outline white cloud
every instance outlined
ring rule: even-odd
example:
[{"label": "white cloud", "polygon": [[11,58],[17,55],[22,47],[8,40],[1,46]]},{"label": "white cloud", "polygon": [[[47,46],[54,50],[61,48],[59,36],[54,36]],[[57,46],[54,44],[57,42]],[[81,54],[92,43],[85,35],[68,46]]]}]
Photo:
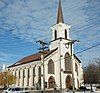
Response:
[{"label": "white cloud", "polygon": [[[58,0],[19,0],[7,0],[5,1],[7,4],[5,8],[5,4],[2,2],[0,2],[0,19],[3,17],[2,21],[6,23],[2,25],[2,27],[5,29],[13,29],[15,30],[11,31],[12,35],[21,39],[28,42],[35,42],[36,40],[43,39],[47,41],[50,41],[51,37],[50,34],[51,36],[50,26],[56,23],[57,9],[58,4]],[[76,49],[78,50],[83,49],[94,44],[95,41],[98,41],[97,37],[99,37],[99,30],[100,28],[99,23],[98,10],[99,11],[98,3],[96,0],[92,0],[90,3],[88,0],[62,0],[62,5],[64,14],[64,18],[65,22],[66,23],[70,24],[72,26],[70,34],[73,39],[77,39],[81,41],[80,44],[79,48]],[[4,33],[3,32],[3,30],[0,29],[0,33]],[[1,26],[1,22],[0,25]],[[0,34],[1,35],[3,34]]]}]

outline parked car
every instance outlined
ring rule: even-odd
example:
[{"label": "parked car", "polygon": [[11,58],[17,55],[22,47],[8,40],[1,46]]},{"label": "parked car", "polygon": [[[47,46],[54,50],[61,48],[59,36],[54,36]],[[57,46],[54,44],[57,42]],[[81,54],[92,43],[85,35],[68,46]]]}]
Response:
[{"label": "parked car", "polygon": [[25,88],[8,88],[8,89],[3,92],[6,93],[29,93],[30,90],[26,90]]}]

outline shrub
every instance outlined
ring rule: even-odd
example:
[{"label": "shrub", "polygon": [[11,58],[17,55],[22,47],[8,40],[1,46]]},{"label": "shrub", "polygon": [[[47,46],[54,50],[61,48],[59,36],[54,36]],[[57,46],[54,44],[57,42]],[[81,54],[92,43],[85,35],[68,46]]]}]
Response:
[{"label": "shrub", "polygon": [[87,90],[87,88],[82,86],[78,88],[83,91],[83,90]]},{"label": "shrub", "polygon": [[95,87],[99,89],[100,89],[100,86]]}]

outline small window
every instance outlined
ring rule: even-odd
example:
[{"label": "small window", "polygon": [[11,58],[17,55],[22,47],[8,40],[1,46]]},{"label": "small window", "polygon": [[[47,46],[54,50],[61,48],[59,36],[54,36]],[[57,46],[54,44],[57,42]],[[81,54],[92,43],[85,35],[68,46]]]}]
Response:
[{"label": "small window", "polygon": [[57,30],[55,30],[54,35],[56,41],[57,38]]},{"label": "small window", "polygon": [[67,30],[65,28],[65,37],[67,40]]}]

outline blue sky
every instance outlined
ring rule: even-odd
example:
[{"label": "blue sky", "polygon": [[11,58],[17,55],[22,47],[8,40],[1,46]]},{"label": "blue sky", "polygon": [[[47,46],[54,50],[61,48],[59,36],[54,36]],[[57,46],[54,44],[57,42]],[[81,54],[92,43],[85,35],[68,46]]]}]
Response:
[{"label": "blue sky", "polygon": [[[56,23],[57,9],[58,4],[58,0],[0,0],[0,65],[4,64],[8,64],[9,65],[19,60],[25,56],[38,52],[38,48],[41,46],[35,42],[38,40],[43,40],[47,42],[49,42],[51,39],[51,34],[50,26],[54,25]],[[95,45],[100,44],[100,0],[62,0],[62,4],[64,19],[65,23],[71,25],[70,34],[71,38],[74,40],[79,40],[80,42],[75,44],[74,49],[75,47],[75,53],[76,53],[83,50]],[[87,66],[85,65],[88,64],[89,60],[91,60],[95,58],[100,58],[100,46],[97,46],[87,51],[76,54],[79,57],[83,64],[83,66]]]}]

